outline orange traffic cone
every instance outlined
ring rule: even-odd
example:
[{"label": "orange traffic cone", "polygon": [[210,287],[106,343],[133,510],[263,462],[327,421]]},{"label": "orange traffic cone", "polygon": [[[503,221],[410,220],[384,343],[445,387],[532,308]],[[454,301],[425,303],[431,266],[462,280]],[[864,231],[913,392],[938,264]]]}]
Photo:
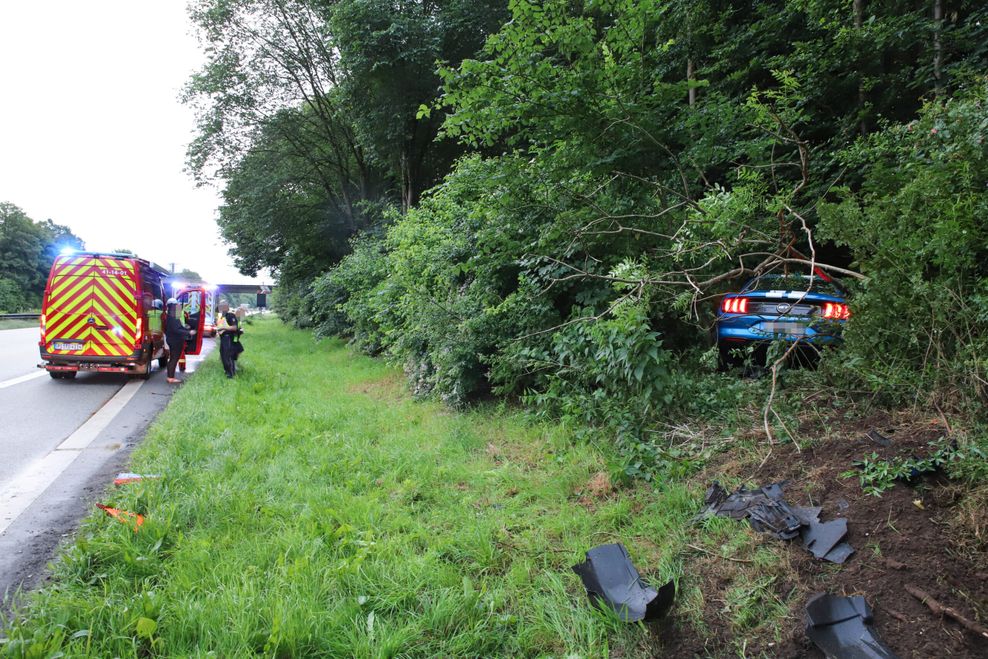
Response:
[{"label": "orange traffic cone", "polygon": [[96,507],[102,510],[112,517],[126,524],[134,523],[133,529],[136,533],[138,529],[144,522],[144,518],[142,515],[128,511],[116,509],[96,502]]}]

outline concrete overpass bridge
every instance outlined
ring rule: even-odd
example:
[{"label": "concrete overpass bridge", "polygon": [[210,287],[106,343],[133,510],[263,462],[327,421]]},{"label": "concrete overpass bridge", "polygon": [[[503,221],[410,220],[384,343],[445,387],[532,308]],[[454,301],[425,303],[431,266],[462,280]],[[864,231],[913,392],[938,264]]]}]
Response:
[{"label": "concrete overpass bridge", "polygon": [[250,295],[255,296],[254,307],[263,308],[268,306],[269,297],[276,287],[268,284],[246,284],[226,283],[205,285],[197,282],[181,281],[177,279],[169,279],[170,289],[175,290],[188,286],[204,286],[213,290],[217,300],[225,295]]},{"label": "concrete overpass bridge", "polygon": [[216,291],[217,300],[225,294],[254,294],[256,301],[254,307],[262,309],[268,307],[268,299],[271,293],[276,287],[264,284],[217,284]]}]

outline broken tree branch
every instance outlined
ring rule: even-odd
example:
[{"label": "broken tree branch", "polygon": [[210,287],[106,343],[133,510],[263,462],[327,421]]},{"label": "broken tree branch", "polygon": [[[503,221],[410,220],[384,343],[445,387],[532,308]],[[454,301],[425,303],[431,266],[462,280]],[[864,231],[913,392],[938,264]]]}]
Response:
[{"label": "broken tree branch", "polygon": [[936,615],[949,617],[957,622],[970,631],[988,640],[988,629],[983,626],[968,619],[952,608],[944,605],[936,600],[924,591],[914,586],[908,584],[904,586],[905,590],[918,599],[924,604]]}]

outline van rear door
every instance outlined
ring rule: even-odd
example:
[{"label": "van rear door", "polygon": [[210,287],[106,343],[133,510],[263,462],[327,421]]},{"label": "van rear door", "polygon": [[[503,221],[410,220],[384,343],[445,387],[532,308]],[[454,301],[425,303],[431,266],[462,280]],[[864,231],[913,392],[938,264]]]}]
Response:
[{"label": "van rear door", "polygon": [[46,296],[44,341],[46,349],[50,354],[73,356],[130,356],[140,342],[137,310],[135,264],[125,259],[89,256],[60,256],[55,262]]},{"label": "van rear door", "polygon": [[94,259],[92,294],[90,348],[94,354],[104,356],[130,356],[141,344],[137,290],[136,268],[134,262],[124,259],[100,257]]},{"label": "van rear door", "polygon": [[89,320],[92,309],[92,270],[90,257],[59,256],[53,265],[49,286],[46,292],[44,332],[43,340],[47,353],[63,355],[84,355],[90,334]]}]

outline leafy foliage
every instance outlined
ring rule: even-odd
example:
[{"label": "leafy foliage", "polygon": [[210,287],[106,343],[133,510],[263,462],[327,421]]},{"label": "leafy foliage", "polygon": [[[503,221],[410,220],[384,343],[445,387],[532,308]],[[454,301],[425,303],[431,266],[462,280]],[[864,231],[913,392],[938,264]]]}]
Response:
[{"label": "leafy foliage", "polygon": [[864,181],[860,191],[842,190],[842,201],[822,206],[821,233],[850,248],[859,269],[869,277],[856,288],[854,300],[855,318],[849,328],[846,366],[868,388],[899,400],[912,397],[917,390],[963,400],[988,401],[988,314],[984,313],[988,295],[988,192],[984,183],[988,178],[988,90],[983,83],[946,103],[928,103],[917,120],[901,125],[893,125],[846,150],[844,157],[849,167],[862,169]]},{"label": "leafy foliage", "polygon": [[[959,0],[944,19],[932,20],[927,7],[896,0],[869,3],[823,0],[764,3],[606,0],[418,3],[199,0],[192,12],[215,51],[209,66],[190,83],[190,97],[203,104],[201,136],[189,154],[198,172],[215,166],[227,182],[221,222],[242,269],[273,268],[280,277],[279,311],[290,321],[349,338],[360,348],[402,364],[415,390],[458,406],[492,394],[526,399],[545,415],[607,429],[626,449],[630,464],[662,463],[646,432],[671,416],[707,410],[739,393],[703,369],[715,299],[753,274],[821,269],[857,280],[843,359],[823,360],[836,382],[904,398],[919,386],[943,399],[983,395],[983,272],[983,150],[977,105],[988,55],[984,3]],[[962,300],[964,318],[956,323],[943,299]]]},{"label": "leafy foliage", "polygon": [[951,440],[942,438],[929,444],[930,453],[925,457],[896,457],[889,460],[881,460],[876,452],[854,463],[859,471],[847,471],[840,475],[845,478],[858,478],[864,492],[869,495],[878,496],[893,487],[896,481],[911,481],[921,475],[945,468],[950,476],[961,475],[969,471],[969,462],[984,462],[985,456],[977,444],[971,444],[961,449]]},{"label": "leafy foliage", "polygon": [[7,202],[0,202],[0,311],[14,312],[40,308],[42,294],[53,261],[62,248],[83,248],[83,242],[67,228],[51,221],[35,222],[16,206]]}]

